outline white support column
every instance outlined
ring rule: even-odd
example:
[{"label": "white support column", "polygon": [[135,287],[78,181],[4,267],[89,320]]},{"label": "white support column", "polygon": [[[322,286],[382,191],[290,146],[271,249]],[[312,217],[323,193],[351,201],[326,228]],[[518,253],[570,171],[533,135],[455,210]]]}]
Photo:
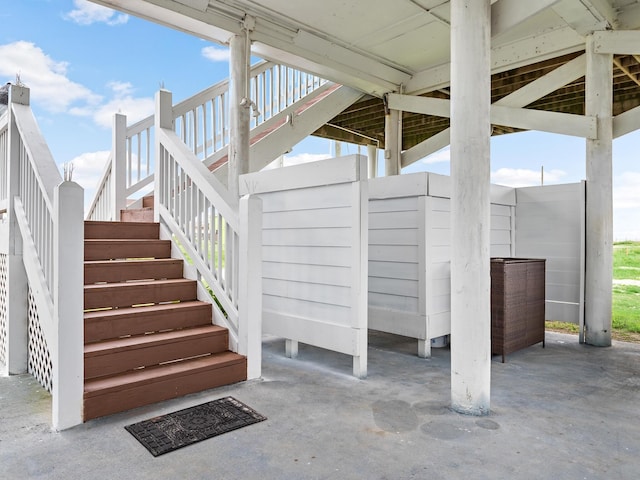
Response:
[{"label": "white support column", "polygon": [[127,161],[126,154],[126,116],[116,112],[113,119],[112,146],[111,194],[112,208],[111,216],[113,221],[120,221],[120,211],[126,208],[126,193],[127,177],[126,165]]},{"label": "white support column", "polygon": [[452,409],[461,413],[486,416],[490,410],[491,331],[490,304],[490,54],[490,0],[451,0],[451,165],[452,181],[451,214],[451,386]]},{"label": "white support column", "polygon": [[22,256],[22,239],[14,211],[14,197],[20,195],[20,148],[19,133],[13,117],[12,103],[29,105],[29,88],[12,85],[10,89],[8,107],[8,140],[7,179],[0,179],[0,181],[7,181],[8,250],[7,259],[6,293],[7,297],[6,306],[6,363],[3,368],[2,375],[18,374],[26,372],[28,367],[28,284]]},{"label": "white support column", "polygon": [[54,289],[53,293],[55,334],[57,344],[52,346],[53,360],[52,422],[54,430],[63,430],[82,423],[83,419],[84,351],[84,322],[83,315],[84,303],[83,290],[84,256],[84,223],[83,218],[84,190],[74,182],[65,181],[56,187],[54,194]]},{"label": "white support column", "polygon": [[368,169],[368,178],[377,178],[378,162],[378,148],[374,145],[367,145]]},{"label": "white support column", "polygon": [[401,123],[401,112],[392,108],[385,116],[385,176],[399,175],[401,172],[401,140],[402,136]]},{"label": "white support column", "polygon": [[612,54],[604,54],[594,53],[594,36],[588,36],[586,46],[587,57],[586,80],[586,114],[597,116],[598,139],[586,139],[586,176],[587,180],[586,223],[585,333],[585,342],[595,346],[611,346],[612,309],[613,241],[612,170],[612,109],[613,79]]},{"label": "white support column", "polygon": [[241,198],[239,206],[240,211],[239,252],[239,287],[238,312],[239,318],[238,353],[247,356],[247,379],[253,379],[261,377],[262,354],[262,202],[259,197],[248,195]]},{"label": "white support column", "polygon": [[246,32],[231,37],[230,44],[230,136],[228,160],[228,188],[232,198],[239,199],[239,176],[249,172],[249,157],[250,143],[249,139],[250,129],[250,100],[248,92],[249,52],[249,43]]},{"label": "white support column", "polygon": [[334,140],[333,142],[332,140],[333,152],[333,157],[338,157],[342,156],[342,142],[338,141],[339,140]]}]

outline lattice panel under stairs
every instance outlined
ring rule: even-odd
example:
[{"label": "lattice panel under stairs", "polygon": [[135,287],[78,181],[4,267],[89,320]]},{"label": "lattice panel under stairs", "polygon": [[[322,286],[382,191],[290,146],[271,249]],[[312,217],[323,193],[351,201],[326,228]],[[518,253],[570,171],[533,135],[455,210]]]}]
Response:
[{"label": "lattice panel under stairs", "polygon": [[53,380],[52,375],[53,371],[50,353],[40,323],[36,304],[31,290],[29,290],[28,305],[28,371],[47,391],[51,392]]},{"label": "lattice panel under stairs", "polygon": [[0,364],[7,364],[7,328],[8,324],[7,319],[7,254],[0,254]]}]

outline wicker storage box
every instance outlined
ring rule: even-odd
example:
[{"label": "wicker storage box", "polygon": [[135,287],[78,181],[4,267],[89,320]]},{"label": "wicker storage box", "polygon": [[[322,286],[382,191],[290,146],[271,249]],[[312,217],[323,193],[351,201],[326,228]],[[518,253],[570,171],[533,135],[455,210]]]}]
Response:
[{"label": "wicker storage box", "polygon": [[544,348],[545,333],[545,259],[507,258],[491,258],[491,320],[492,354],[500,354],[504,363],[505,355],[537,343],[542,342]]}]

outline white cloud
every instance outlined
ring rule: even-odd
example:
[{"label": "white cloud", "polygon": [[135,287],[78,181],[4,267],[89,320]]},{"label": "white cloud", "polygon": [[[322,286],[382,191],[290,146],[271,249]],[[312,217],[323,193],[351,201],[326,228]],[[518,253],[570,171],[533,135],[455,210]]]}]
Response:
[{"label": "white cloud", "polygon": [[125,14],[119,13],[109,8],[84,0],[74,0],[75,9],[64,15],[64,18],[80,25],[90,25],[94,23],[104,23],[111,26],[123,24],[127,22],[129,17]]},{"label": "white cloud", "polygon": [[450,162],[450,147],[448,146],[438,151],[437,151],[421,160],[422,163],[427,164],[432,164],[446,162]]},{"label": "white cloud", "polygon": [[68,63],[54,61],[32,42],[19,41],[10,44],[0,45],[0,76],[6,77],[12,82],[18,73],[21,81],[30,88],[31,92],[32,103],[37,103],[50,112],[57,113],[66,111],[74,105],[89,108],[98,104],[103,99],[84,86],[70,80],[67,76]]},{"label": "white cloud", "polygon": [[640,172],[625,172],[615,178],[614,179],[613,198],[614,218],[614,240],[640,240]]},{"label": "white cloud", "polygon": [[113,117],[114,113],[121,113],[127,116],[127,123],[130,124],[134,123],[153,114],[155,107],[155,103],[153,98],[143,97],[136,97],[133,95],[134,89],[130,83],[120,82],[109,82],[109,86],[113,93],[113,98],[106,103],[99,106],[91,113],[94,120],[98,125],[108,128],[112,127]]},{"label": "white cloud", "polygon": [[225,47],[208,46],[203,48],[201,52],[203,56],[207,59],[213,62],[224,62],[228,61],[230,57],[229,53],[229,49]]},{"label": "white cloud", "polygon": [[[501,168],[496,171],[491,173],[491,182],[497,184],[515,187],[535,186],[541,184],[541,172],[536,170],[526,169]],[[544,184],[550,184],[559,183],[563,177],[567,175],[564,171],[556,169],[544,171]]]},{"label": "white cloud", "polygon": [[95,188],[104,170],[110,151],[97,151],[95,152],[88,152],[76,157],[71,160],[73,164],[73,180],[84,188],[86,189]]},{"label": "white cloud", "polygon": [[613,193],[614,197],[613,201],[616,209],[640,209],[640,172],[624,172],[622,175],[614,179],[614,188]]},{"label": "white cloud", "polygon": [[88,152],[74,158],[70,161],[73,165],[73,173],[72,180],[80,185],[84,188],[85,213],[93,200],[98,183],[100,180],[110,154],[110,151],[97,151],[95,152]]}]

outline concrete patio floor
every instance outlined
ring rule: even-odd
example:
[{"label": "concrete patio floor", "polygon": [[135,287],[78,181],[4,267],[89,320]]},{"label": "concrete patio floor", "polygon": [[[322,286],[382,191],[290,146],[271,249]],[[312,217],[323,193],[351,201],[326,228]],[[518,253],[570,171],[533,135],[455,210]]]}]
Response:
[{"label": "concrete patio floor", "polygon": [[[508,355],[505,365],[494,355],[492,365],[492,415],[485,417],[464,416],[450,411],[449,349],[434,349],[431,360],[415,357],[416,343],[406,338],[377,333],[370,334],[369,375],[365,381],[351,377],[351,358],[302,345],[297,360],[285,358],[283,340],[265,339],[263,379],[217,389],[95,420],[61,433],[50,432],[50,396],[28,375],[0,378],[0,478],[7,479],[249,479],[640,479],[640,345],[616,342],[611,349],[578,345],[576,336],[547,332],[545,350],[539,345]],[[155,458],[124,429],[125,425],[231,394],[269,418],[265,421]]]}]

